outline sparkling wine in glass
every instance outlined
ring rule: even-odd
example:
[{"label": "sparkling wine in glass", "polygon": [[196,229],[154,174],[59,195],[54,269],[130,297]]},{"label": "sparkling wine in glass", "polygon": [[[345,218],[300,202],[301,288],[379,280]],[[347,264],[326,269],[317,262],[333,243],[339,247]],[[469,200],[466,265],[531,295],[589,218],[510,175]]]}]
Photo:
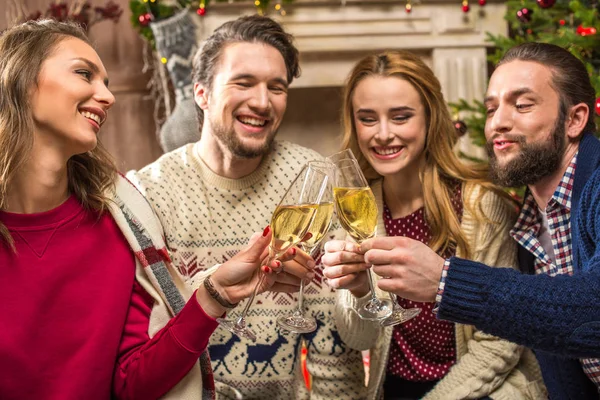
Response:
[{"label": "sparkling wine in glass", "polygon": [[[334,209],[331,181],[330,179],[319,204],[313,221],[308,230],[309,238],[302,242],[299,247],[314,258],[317,254],[321,243],[330,228]],[[282,316],[277,319],[277,324],[282,328],[288,331],[296,333],[306,333],[313,332],[317,327],[316,320],[312,317],[305,314],[303,304],[304,281],[302,279],[299,294],[297,308],[290,314]],[[326,173],[331,177],[333,170],[333,164],[327,162],[313,161],[308,164],[315,168],[320,169]]]},{"label": "sparkling wine in glass", "polygon": [[[269,255],[261,265],[268,265],[281,256],[291,247],[298,244],[306,235],[315,216],[322,197],[327,188],[328,180],[327,174],[310,166],[306,165],[290,186],[272,215],[271,221],[272,237],[269,247]],[[260,278],[245,306],[240,316],[236,320],[220,318],[217,319],[221,327],[225,328],[237,335],[256,342],[256,333],[247,326],[246,318],[249,310],[259,289],[263,283],[265,275],[261,273]]]},{"label": "sparkling wine in glass", "polygon": [[[386,326],[391,326],[403,323],[419,315],[422,310],[421,308],[414,308],[406,309],[399,305],[395,294],[388,292],[392,306],[392,310],[391,314],[380,321],[381,325]],[[327,158],[336,164],[343,160],[353,160],[357,165],[358,162],[350,149],[345,149]],[[368,277],[371,289],[371,293],[373,293],[372,275]]]},{"label": "sparkling wine in glass", "polygon": [[[359,244],[365,240],[375,236],[377,228],[378,211],[374,196],[356,160],[348,158],[343,158],[335,161],[334,190],[334,199],[339,220],[346,232]],[[378,298],[375,291],[371,269],[366,270],[370,289],[371,299],[362,307],[356,310],[359,316],[366,320],[381,320],[389,316],[392,312],[392,304],[390,300]]]}]

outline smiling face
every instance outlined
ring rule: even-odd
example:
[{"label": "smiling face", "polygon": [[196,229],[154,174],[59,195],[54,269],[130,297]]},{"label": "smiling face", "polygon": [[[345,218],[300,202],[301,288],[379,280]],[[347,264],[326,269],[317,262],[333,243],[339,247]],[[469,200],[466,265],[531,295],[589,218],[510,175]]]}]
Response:
[{"label": "smiling face", "polygon": [[196,87],[196,102],[204,110],[207,117],[205,123],[206,127],[233,155],[243,158],[254,158],[267,153],[281,122],[286,109],[288,84],[286,67],[282,54],[272,46],[261,43],[240,42],[227,45],[223,51],[209,92],[201,86]]},{"label": "smiling face", "polygon": [[108,81],[106,71],[96,52],[87,44],[79,39],[68,37],[58,43],[55,49],[42,64],[38,78],[38,85],[32,89],[30,101],[35,130],[35,139],[39,144],[56,148],[67,158],[76,154],[81,154],[96,148],[98,130],[105,121],[107,111],[114,103],[114,97],[107,87]]},{"label": "smiling face", "polygon": [[424,157],[424,152],[426,137],[426,123],[425,110],[418,92],[408,81],[395,77],[369,76],[360,81],[356,87],[352,99],[353,116],[359,148],[372,167],[382,176],[386,176],[402,173],[418,173],[419,167]]}]

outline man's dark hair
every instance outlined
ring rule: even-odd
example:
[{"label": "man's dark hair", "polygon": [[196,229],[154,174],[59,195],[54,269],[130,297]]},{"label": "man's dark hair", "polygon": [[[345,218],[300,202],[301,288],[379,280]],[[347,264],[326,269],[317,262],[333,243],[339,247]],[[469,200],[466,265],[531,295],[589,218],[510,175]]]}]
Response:
[{"label": "man's dark hair", "polygon": [[499,62],[497,66],[516,60],[536,62],[550,68],[552,72],[552,85],[559,95],[561,109],[565,112],[569,107],[581,103],[587,104],[590,112],[584,131],[589,132],[595,132],[596,128],[594,119],[595,101],[595,91],[591,84],[588,72],[584,64],[567,50],[552,44],[531,42],[519,45],[508,50]]},{"label": "man's dark hair", "polygon": [[[279,51],[283,58],[287,69],[287,80],[289,84],[300,75],[299,60],[299,52],[292,42],[294,37],[284,31],[280,24],[268,17],[253,15],[242,17],[225,23],[215,30],[200,46],[193,60],[192,84],[200,83],[210,90],[214,79],[215,70],[218,65],[224,48],[227,44],[239,42],[262,43],[272,46]],[[196,105],[200,130],[204,120],[204,111]]]}]

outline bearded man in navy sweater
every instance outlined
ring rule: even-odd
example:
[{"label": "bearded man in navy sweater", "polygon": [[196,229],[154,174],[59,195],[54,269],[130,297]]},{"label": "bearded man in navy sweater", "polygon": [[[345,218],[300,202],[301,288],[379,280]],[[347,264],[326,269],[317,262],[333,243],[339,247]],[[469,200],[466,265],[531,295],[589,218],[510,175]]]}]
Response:
[{"label": "bearded man in navy sweater", "polygon": [[481,330],[534,349],[551,399],[598,399],[600,383],[600,245],[600,143],[594,136],[596,129],[594,121],[595,93],[584,65],[566,50],[550,44],[527,43],[508,50],[491,77],[485,103],[487,110],[486,133],[491,175],[497,183],[508,187],[527,186],[521,213],[510,235],[518,242],[521,272],[506,268],[495,268],[455,257],[445,260],[422,243],[402,237],[383,237],[364,242],[360,249],[367,264],[372,263],[374,272],[386,278],[378,281],[379,288],[415,301],[438,301],[438,318],[475,326]]}]

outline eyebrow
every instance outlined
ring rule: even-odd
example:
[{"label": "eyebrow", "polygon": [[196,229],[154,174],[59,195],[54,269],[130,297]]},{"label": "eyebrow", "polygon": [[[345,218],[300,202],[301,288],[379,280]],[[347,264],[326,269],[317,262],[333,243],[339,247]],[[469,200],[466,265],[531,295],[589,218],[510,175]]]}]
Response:
[{"label": "eyebrow", "polygon": [[[101,73],[97,65],[91,61],[85,58],[79,57],[72,59],[75,60],[80,61],[85,63],[91,69],[93,73],[97,74]],[[105,77],[104,82],[105,86],[108,87],[109,83],[109,79]]]},{"label": "eyebrow", "polygon": [[[395,107],[390,109],[389,112],[412,111],[415,111],[415,109],[411,107],[407,106],[402,106],[400,107]],[[374,112],[374,110],[370,109],[361,108],[356,111],[357,113],[366,112]]]},{"label": "eyebrow", "polygon": [[[255,79],[257,78],[253,75],[245,73],[235,75],[229,80],[233,81],[247,79]],[[289,86],[287,80],[279,77],[272,79],[275,81],[279,83],[287,88]]]},{"label": "eyebrow", "polygon": [[[509,92],[507,95],[508,98],[515,98],[520,96],[524,94],[535,93],[532,89],[525,87],[521,88],[519,88]],[[484,100],[484,104],[489,102],[495,99],[498,96],[486,96]]]}]

